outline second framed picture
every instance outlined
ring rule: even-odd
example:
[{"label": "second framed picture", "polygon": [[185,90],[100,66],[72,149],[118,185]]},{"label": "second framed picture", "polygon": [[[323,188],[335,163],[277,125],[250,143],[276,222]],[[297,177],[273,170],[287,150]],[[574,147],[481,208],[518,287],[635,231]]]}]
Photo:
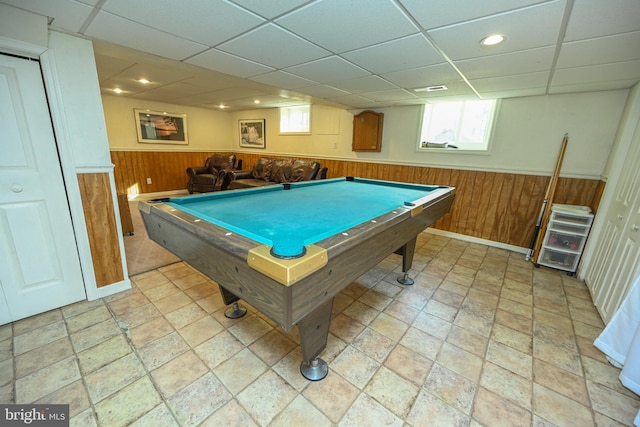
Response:
[{"label": "second framed picture", "polygon": [[240,142],[239,140],[240,147],[257,148],[266,148],[265,119],[247,119],[245,120],[239,120],[239,128]]}]

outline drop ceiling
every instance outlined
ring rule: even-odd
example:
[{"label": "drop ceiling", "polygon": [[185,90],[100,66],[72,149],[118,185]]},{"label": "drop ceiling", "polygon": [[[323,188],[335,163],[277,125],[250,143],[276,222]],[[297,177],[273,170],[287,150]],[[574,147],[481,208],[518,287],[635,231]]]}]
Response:
[{"label": "drop ceiling", "polygon": [[[49,17],[50,28],[76,34],[93,40],[101,93],[115,96],[114,88],[122,89],[121,96],[204,108],[237,110],[292,105],[311,102],[356,109],[389,107],[455,99],[485,99],[631,88],[640,81],[640,0],[447,0],[186,0],[0,0],[3,3]],[[480,40],[493,32],[506,36],[504,43],[493,47],[481,47]],[[446,85],[447,90],[415,91],[424,87]],[[139,78],[146,78],[151,83],[141,84]]]}]

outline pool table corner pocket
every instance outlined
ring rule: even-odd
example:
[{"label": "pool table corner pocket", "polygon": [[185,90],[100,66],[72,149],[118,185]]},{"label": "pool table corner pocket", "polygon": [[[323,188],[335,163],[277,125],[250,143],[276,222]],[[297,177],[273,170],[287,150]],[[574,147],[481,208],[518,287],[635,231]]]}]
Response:
[{"label": "pool table corner pocket", "polygon": [[328,257],[326,249],[313,245],[307,245],[305,255],[298,258],[287,259],[283,259],[275,257],[271,254],[271,246],[267,245],[259,245],[250,250],[247,258],[247,262],[250,267],[287,286],[291,285],[325,266],[328,262]]}]

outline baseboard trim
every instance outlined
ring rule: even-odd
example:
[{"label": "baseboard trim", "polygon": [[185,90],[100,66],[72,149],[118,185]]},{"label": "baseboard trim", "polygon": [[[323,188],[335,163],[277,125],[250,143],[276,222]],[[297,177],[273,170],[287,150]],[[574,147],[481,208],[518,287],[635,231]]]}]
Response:
[{"label": "baseboard trim", "polygon": [[103,298],[117,293],[131,289],[132,286],[129,278],[125,279],[125,280],[101,287],[98,288],[91,293],[91,295],[87,295],[87,300],[91,301],[99,298]]},{"label": "baseboard trim", "polygon": [[475,237],[446,231],[432,228],[427,228],[425,231],[440,236],[453,238],[464,241],[481,244],[488,246],[502,249],[507,250],[513,252],[520,253],[524,255],[528,252],[528,248],[520,247],[503,243]]}]

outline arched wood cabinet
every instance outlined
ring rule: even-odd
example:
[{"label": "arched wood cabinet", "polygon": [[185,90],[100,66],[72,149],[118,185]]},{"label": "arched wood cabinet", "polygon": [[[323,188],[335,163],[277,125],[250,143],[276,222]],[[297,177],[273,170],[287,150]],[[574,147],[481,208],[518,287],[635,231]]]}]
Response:
[{"label": "arched wood cabinet", "polygon": [[366,110],[354,116],[352,150],[354,151],[377,152],[381,152],[381,143],[383,128],[383,122],[384,114],[369,110]]}]

